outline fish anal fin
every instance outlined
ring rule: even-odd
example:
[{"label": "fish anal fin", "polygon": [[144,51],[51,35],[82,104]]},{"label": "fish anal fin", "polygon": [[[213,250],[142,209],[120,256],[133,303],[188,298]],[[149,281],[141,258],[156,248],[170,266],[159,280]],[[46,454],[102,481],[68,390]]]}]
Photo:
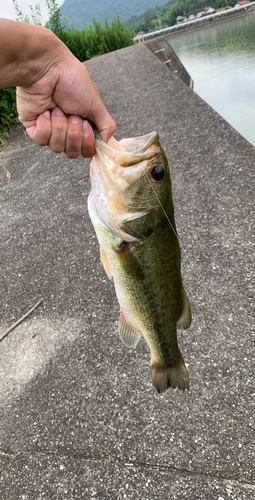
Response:
[{"label": "fish anal fin", "polygon": [[105,270],[106,274],[108,275],[109,279],[112,279],[112,274],[110,265],[107,257],[103,249],[100,246],[100,255],[101,261]]},{"label": "fish anal fin", "polygon": [[191,324],[192,318],[190,306],[188,298],[185,291],[183,287],[182,288],[182,302],[183,306],[181,315],[177,322],[177,328],[180,329],[188,329]]},{"label": "fish anal fin", "polygon": [[124,345],[130,348],[135,348],[137,345],[140,339],[140,333],[139,333],[129,324],[124,315],[122,311],[121,311],[118,325],[119,333],[120,338]]},{"label": "fish anal fin", "polygon": [[185,365],[183,358],[181,358],[178,362],[171,366],[163,366],[158,363],[154,363],[151,368],[152,378],[152,383],[153,385],[159,393],[162,393],[170,387],[174,389],[177,388],[184,391],[185,389],[189,390],[189,377]]}]

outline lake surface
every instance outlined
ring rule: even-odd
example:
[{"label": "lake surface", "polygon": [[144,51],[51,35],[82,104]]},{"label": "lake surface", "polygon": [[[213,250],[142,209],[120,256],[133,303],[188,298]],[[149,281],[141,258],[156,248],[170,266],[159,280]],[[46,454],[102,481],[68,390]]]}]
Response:
[{"label": "lake surface", "polygon": [[194,30],[171,37],[168,41],[194,81],[194,91],[203,99],[251,143],[255,146],[255,13],[251,13],[236,19],[230,16],[228,21],[218,23],[210,22],[210,26]]}]

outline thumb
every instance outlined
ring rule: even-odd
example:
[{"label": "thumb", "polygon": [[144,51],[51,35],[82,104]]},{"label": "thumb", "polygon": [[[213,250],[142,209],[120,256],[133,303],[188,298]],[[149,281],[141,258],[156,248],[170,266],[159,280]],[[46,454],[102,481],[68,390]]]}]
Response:
[{"label": "thumb", "polygon": [[94,107],[93,112],[92,120],[97,129],[98,130],[103,141],[107,143],[108,141],[112,136],[116,129],[116,123],[108,112],[104,105],[99,96],[98,95],[97,105]]},{"label": "thumb", "polygon": [[91,109],[92,113],[92,119],[93,123],[96,127],[99,132],[102,139],[106,142],[111,138],[116,129],[116,124],[115,122],[107,110],[101,98],[98,90],[96,85],[92,79],[91,82],[92,86],[91,93],[92,101],[94,105],[93,105]]},{"label": "thumb", "polygon": [[116,129],[116,124],[108,112],[107,111],[107,115],[104,120],[99,120],[94,122],[98,130],[103,141],[107,143],[114,133]]}]

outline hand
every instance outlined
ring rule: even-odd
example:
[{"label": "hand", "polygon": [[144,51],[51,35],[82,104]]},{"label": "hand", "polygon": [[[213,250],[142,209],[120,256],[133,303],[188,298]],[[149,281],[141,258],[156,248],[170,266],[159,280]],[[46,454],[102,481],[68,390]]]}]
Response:
[{"label": "hand", "polygon": [[44,135],[46,141],[48,141],[47,146],[54,152],[59,153],[64,152],[68,158],[75,158],[81,155],[85,157],[92,157],[94,154],[94,132],[89,122],[76,115],[69,115],[68,118],[58,106],[51,113],[48,111],[38,117],[37,122],[37,135],[40,126],[42,126],[41,130]]},{"label": "hand", "polygon": [[89,122],[94,123],[98,129],[103,140],[107,142],[116,129],[115,123],[107,111],[100,97],[97,89],[90,77],[84,65],[80,62],[68,51],[64,58],[55,64],[40,78],[35,82],[25,87],[17,87],[17,106],[20,121],[25,125],[28,135],[38,144],[42,146],[48,145],[51,150],[58,153],[63,152],[70,158],[75,158],[79,156],[90,157],[95,154],[93,130]]},{"label": "hand", "polygon": [[67,157],[72,159],[81,156],[88,158],[92,157],[95,153],[94,144],[94,132],[89,122],[76,115],[72,115],[66,116],[62,110],[58,106],[51,112],[48,110],[38,116],[36,124],[26,130],[28,134],[37,144],[43,146],[47,145],[53,152],[58,153],[64,152]]}]

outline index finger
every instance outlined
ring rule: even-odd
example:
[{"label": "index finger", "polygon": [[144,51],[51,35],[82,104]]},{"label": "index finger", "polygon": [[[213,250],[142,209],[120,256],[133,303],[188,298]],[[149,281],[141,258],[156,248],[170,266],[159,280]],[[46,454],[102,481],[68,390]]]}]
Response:
[{"label": "index finger", "polygon": [[40,146],[45,146],[49,143],[51,135],[52,130],[51,115],[49,109],[43,113],[40,114],[34,122],[23,122],[26,128],[26,130],[30,138]]}]

